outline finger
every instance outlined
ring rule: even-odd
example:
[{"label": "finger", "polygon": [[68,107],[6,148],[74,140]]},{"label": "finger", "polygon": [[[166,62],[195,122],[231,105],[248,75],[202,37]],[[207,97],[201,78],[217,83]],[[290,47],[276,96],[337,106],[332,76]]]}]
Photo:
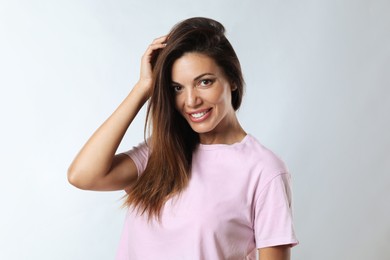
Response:
[{"label": "finger", "polygon": [[149,49],[154,50],[165,47],[167,44],[165,43],[153,43],[149,45]]},{"label": "finger", "polygon": [[164,43],[153,43],[149,45],[147,50],[145,54],[148,55],[150,55],[153,51],[164,48],[167,45]]},{"label": "finger", "polygon": [[166,41],[167,39],[167,35],[163,36],[157,38],[153,40],[152,44],[158,43],[162,43]]},{"label": "finger", "polygon": [[155,39],[148,47],[146,51],[143,56],[143,59],[150,60],[150,58],[153,52],[156,50],[164,48],[166,46],[166,42],[167,36],[162,36],[160,37]]},{"label": "finger", "polygon": [[142,55],[142,59],[149,61],[153,52],[159,49],[163,49],[166,45],[165,43],[157,43],[153,44],[150,44],[147,49],[143,56]]}]

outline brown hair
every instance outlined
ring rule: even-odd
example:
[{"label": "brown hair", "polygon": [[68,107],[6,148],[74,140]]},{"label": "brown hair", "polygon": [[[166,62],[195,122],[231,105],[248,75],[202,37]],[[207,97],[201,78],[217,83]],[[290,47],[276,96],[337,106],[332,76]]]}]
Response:
[{"label": "brown hair", "polygon": [[150,220],[151,216],[159,217],[164,203],[170,196],[180,193],[187,185],[189,181],[192,159],[192,154],[199,142],[199,137],[175,108],[175,96],[171,86],[171,70],[174,62],[186,53],[193,52],[204,54],[215,60],[218,66],[220,66],[233,86],[232,99],[232,106],[236,111],[240,106],[243,94],[244,82],[239,61],[235,52],[225,35],[225,30],[222,24],[214,20],[200,17],[195,17],[183,21],[175,25],[168,35],[167,46],[153,53],[152,62],[154,83],[151,97],[148,104],[146,124],[152,132],[148,144],[150,151],[150,156],[145,170],[140,176],[128,194],[125,204],[129,206],[132,205],[142,214],[146,212]]}]

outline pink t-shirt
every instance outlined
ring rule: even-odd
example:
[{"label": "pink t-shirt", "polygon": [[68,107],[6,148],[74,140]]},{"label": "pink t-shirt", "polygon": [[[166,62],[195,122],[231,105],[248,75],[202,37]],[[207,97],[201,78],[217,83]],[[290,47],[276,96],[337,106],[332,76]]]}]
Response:
[{"label": "pink t-shirt", "polygon": [[[264,147],[251,135],[247,135],[241,142],[230,145],[219,144],[213,145],[206,145],[200,144],[193,154],[191,177],[188,187],[179,195],[168,200],[163,209],[161,222],[154,220],[148,222],[146,215],[140,215],[130,207],[128,211],[116,260],[134,260],[165,259],[169,260],[210,259],[256,259],[256,248],[260,248],[286,244],[296,245],[298,242],[294,234],[291,207],[290,176],[283,162],[269,150]],[[144,171],[148,158],[148,148],[144,143],[126,153],[135,161],[139,174]]]}]

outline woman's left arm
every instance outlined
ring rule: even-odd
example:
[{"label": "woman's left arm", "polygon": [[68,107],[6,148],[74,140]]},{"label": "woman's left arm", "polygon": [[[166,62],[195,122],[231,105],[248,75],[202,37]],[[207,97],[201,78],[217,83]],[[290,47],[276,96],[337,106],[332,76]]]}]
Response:
[{"label": "woman's left arm", "polygon": [[258,249],[259,253],[259,259],[262,260],[290,260],[290,250],[291,246],[289,245],[283,245],[281,246],[277,246],[264,248]]}]

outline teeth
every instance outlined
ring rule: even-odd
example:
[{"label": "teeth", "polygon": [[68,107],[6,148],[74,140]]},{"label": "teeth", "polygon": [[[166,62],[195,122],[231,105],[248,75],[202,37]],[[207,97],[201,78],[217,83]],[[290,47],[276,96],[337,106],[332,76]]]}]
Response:
[{"label": "teeth", "polygon": [[206,111],[203,112],[190,114],[192,115],[191,116],[195,118],[199,118],[203,116],[208,112]]}]

